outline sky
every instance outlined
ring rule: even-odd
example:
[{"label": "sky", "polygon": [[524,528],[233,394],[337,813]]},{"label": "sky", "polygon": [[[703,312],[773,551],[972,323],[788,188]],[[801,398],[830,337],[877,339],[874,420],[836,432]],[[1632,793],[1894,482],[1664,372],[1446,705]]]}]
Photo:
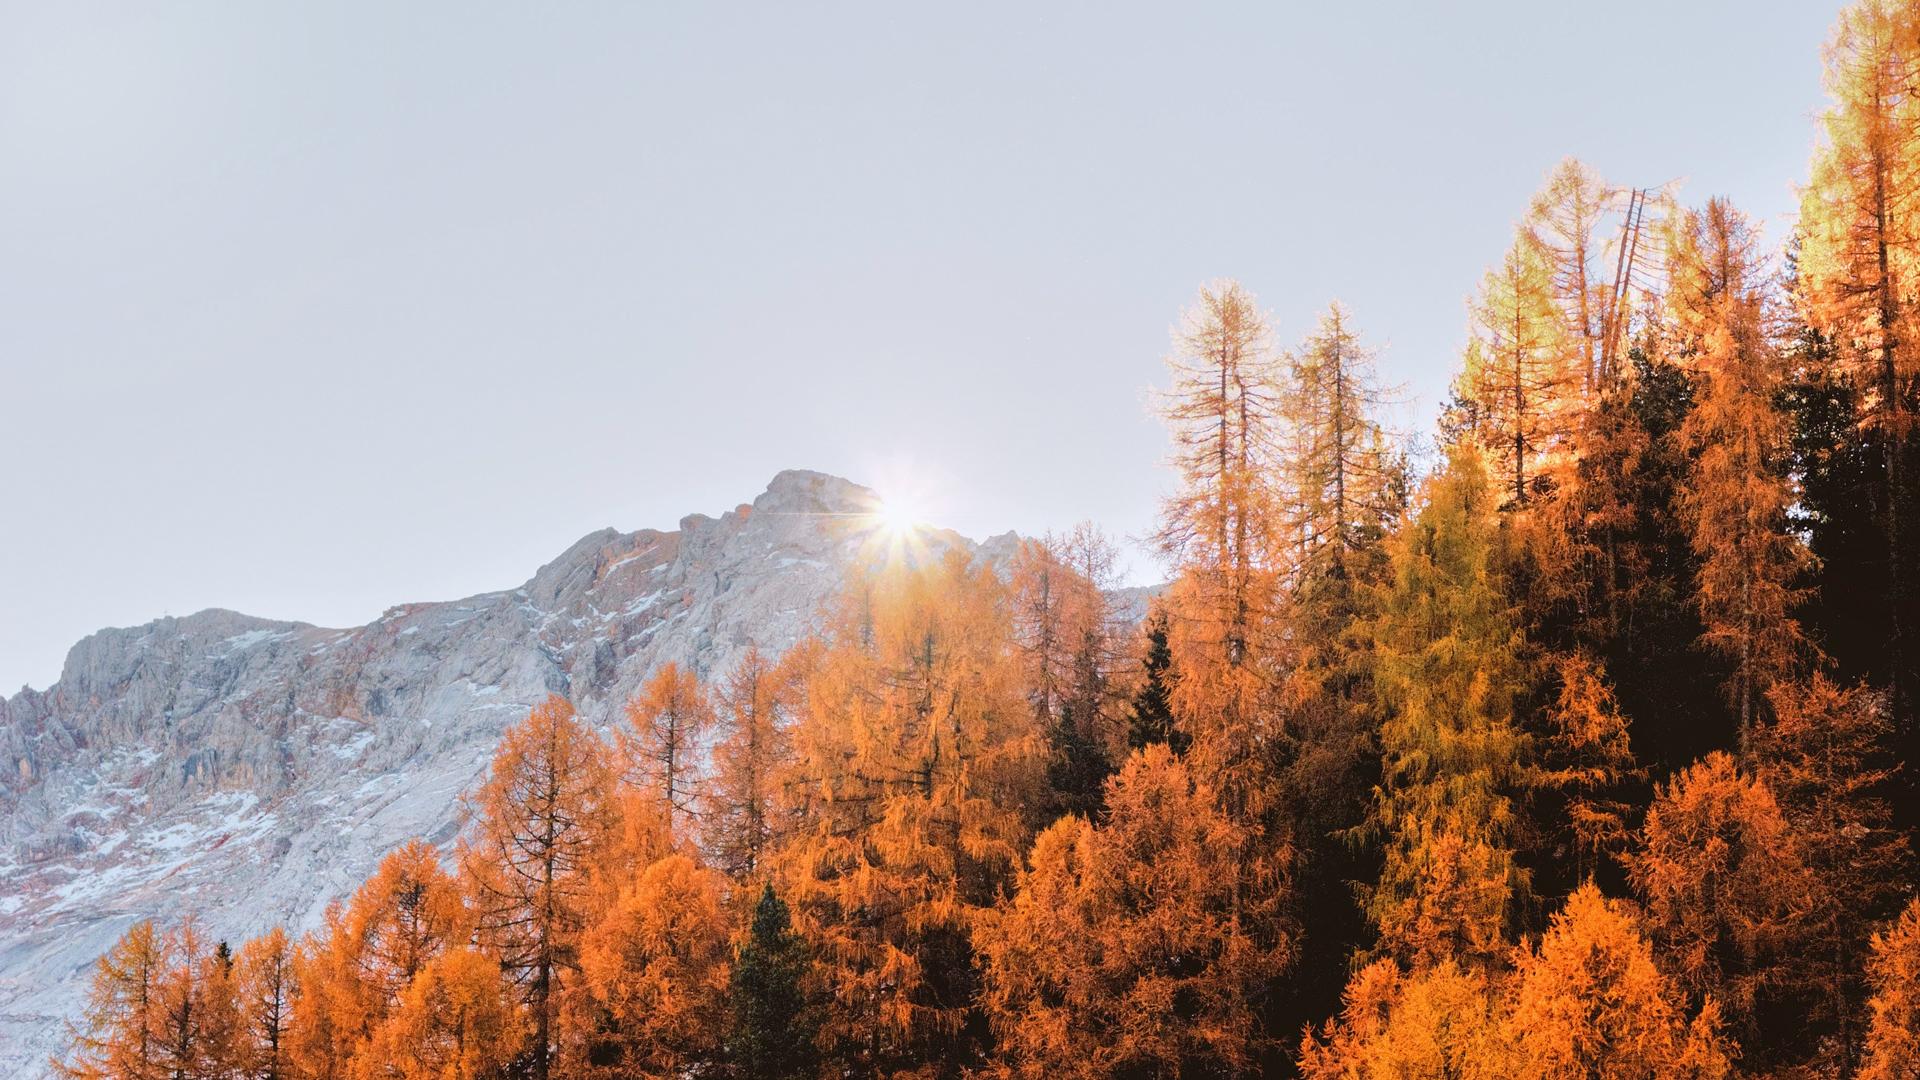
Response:
[{"label": "sky", "polygon": [[996,4],[14,3],[0,0],[0,494],[0,689],[53,683],[69,645],[95,630],[216,607],[337,626],[362,624],[391,605],[512,587],[592,529],[662,527],[749,501],[784,467],[817,468],[911,497],[928,519],[971,535],[1044,532],[1092,519],[1120,538],[1144,536],[1172,479],[1150,393],[1164,378],[1169,329],[1204,281],[1232,276],[1259,296],[1284,344],[1300,340],[1329,300],[1342,300],[1404,398],[1404,427],[1425,428],[1467,336],[1465,304],[1549,168],[1574,154],[1620,185],[1680,181],[1683,200],[1725,195],[1784,238],[1823,104],[1818,55],[1838,2],[1729,0],[1357,2]]}]

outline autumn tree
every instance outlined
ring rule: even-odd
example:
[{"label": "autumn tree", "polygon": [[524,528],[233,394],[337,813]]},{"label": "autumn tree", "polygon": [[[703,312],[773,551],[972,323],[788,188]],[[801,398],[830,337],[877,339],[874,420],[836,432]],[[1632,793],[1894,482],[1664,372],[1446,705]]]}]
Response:
[{"label": "autumn tree", "polygon": [[1543,729],[1535,744],[1535,758],[1525,776],[1535,798],[1532,828],[1545,834],[1543,844],[1556,862],[1570,867],[1576,880],[1585,880],[1624,854],[1629,843],[1633,807],[1628,799],[1627,786],[1642,779],[1630,743],[1628,722],[1598,660],[1583,650],[1551,657]]},{"label": "autumn tree", "polygon": [[67,1059],[51,1062],[57,1074],[77,1080],[148,1080],[161,1076],[161,1049],[156,1044],[161,987],[172,961],[162,937],[149,919],[132,925],[95,964],[81,1025],[68,1025],[73,1047]]},{"label": "autumn tree", "polygon": [[1779,973],[1776,967],[1798,931],[1812,888],[1791,829],[1772,792],[1760,779],[1740,770],[1728,754],[1716,752],[1660,786],[1641,833],[1640,850],[1629,858],[1630,877],[1646,904],[1649,931],[1664,965],[1693,1003],[1712,997],[1721,1003],[1733,1028],[1749,1051],[1756,1049],[1755,1018]]},{"label": "autumn tree", "polygon": [[488,776],[471,799],[472,820],[458,857],[473,900],[479,939],[509,976],[529,1017],[530,1031],[524,1057],[526,1073],[535,1080],[546,1080],[559,1036],[555,1026],[558,998],[577,970],[577,940],[589,917],[590,878],[610,832],[609,775],[606,744],[578,720],[571,705],[556,695],[534,708],[527,719],[504,734]]},{"label": "autumn tree", "polygon": [[1236,805],[1236,812],[1257,815],[1266,796],[1259,763],[1279,727],[1271,702],[1279,640],[1276,616],[1279,584],[1278,550],[1284,525],[1278,510],[1273,463],[1281,444],[1281,397],[1267,319],[1249,293],[1230,280],[1206,286],[1176,332],[1170,363],[1173,380],[1160,409],[1176,444],[1172,463],[1181,480],[1178,492],[1164,502],[1155,542],[1177,574],[1164,599],[1169,619],[1169,643],[1179,675],[1171,696],[1175,715],[1191,736],[1200,767],[1218,779],[1222,797]]},{"label": "autumn tree", "polygon": [[422,966],[375,1037],[370,1054],[374,1068],[366,1075],[401,1080],[486,1080],[506,1074],[507,1067],[520,1057],[526,1018],[517,1009],[498,962],[476,950],[463,945],[444,950]]},{"label": "autumn tree", "polygon": [[1378,617],[1369,624],[1375,652],[1374,681],[1384,715],[1379,732],[1383,770],[1367,832],[1384,840],[1385,859],[1378,881],[1367,890],[1367,909],[1379,930],[1379,952],[1418,969],[1452,957],[1466,967],[1490,961],[1502,953],[1513,904],[1526,883],[1509,845],[1514,826],[1513,797],[1527,748],[1513,711],[1523,677],[1521,637],[1502,587],[1495,497],[1478,451],[1467,445],[1455,448],[1447,468],[1428,482],[1420,512],[1391,540],[1392,580],[1383,591]]},{"label": "autumn tree", "polygon": [[713,776],[704,795],[707,845],[716,864],[736,880],[750,879],[759,872],[776,834],[779,814],[777,785],[792,753],[786,725],[786,674],[757,648],[749,647],[722,683],[717,695],[721,736],[713,751]]},{"label": "autumn tree", "polygon": [[1268,947],[1288,939],[1292,914],[1286,908],[1297,855],[1293,807],[1281,777],[1287,735],[1282,685],[1292,643],[1282,614],[1289,524],[1282,496],[1286,424],[1285,374],[1272,346],[1269,323],[1252,296],[1234,282],[1207,285],[1175,334],[1171,385],[1160,410],[1174,441],[1173,465],[1180,479],[1176,494],[1164,501],[1155,541],[1174,574],[1162,598],[1172,670],[1168,703],[1186,742],[1185,761],[1207,781],[1227,816],[1244,828],[1244,926]]},{"label": "autumn tree", "polygon": [[471,921],[458,884],[440,865],[440,854],[433,846],[415,838],[387,854],[372,877],[355,894],[346,909],[347,931],[353,941],[355,971],[369,992],[371,1004],[382,1013],[390,1011],[424,966],[450,946],[464,944],[471,932]]},{"label": "autumn tree", "polygon": [[[1920,474],[1915,467],[1915,416],[1920,413],[1920,343],[1913,306],[1920,222],[1914,199],[1920,196],[1920,107],[1912,92],[1913,71],[1920,62],[1920,22],[1911,4],[1894,0],[1861,0],[1843,11],[1826,52],[1826,85],[1833,104],[1824,117],[1824,141],[1815,154],[1799,220],[1798,284],[1809,323],[1834,343],[1835,374],[1854,389],[1855,423],[1847,435],[1877,452],[1879,467],[1866,477],[1877,493],[1873,501],[1885,538],[1879,560],[1884,576],[1884,649],[1872,667],[1891,689],[1893,714],[1909,757],[1920,744],[1914,701],[1920,681],[1920,637],[1912,623],[1920,606],[1920,544],[1912,523],[1920,520]],[[1874,610],[1855,597],[1832,595],[1830,602]]]},{"label": "autumn tree", "polygon": [[1717,1006],[1710,1002],[1689,1020],[1683,995],[1655,966],[1651,947],[1626,903],[1606,899],[1589,883],[1574,892],[1535,947],[1517,948],[1502,1010],[1501,1037],[1509,1068],[1503,1075],[1523,1075],[1544,1080],[1584,1080],[1591,1077],[1643,1080],[1725,1077],[1730,1074],[1733,1051],[1720,1034]]},{"label": "autumn tree", "polygon": [[1785,527],[1793,492],[1784,468],[1789,430],[1778,404],[1786,376],[1781,354],[1770,338],[1767,292],[1754,238],[1743,217],[1723,200],[1712,200],[1703,211],[1681,215],[1669,245],[1670,285],[1667,297],[1676,350],[1694,377],[1695,401],[1678,435],[1691,456],[1691,469],[1680,496],[1699,565],[1696,597],[1706,629],[1705,643],[1734,664],[1729,689],[1744,744],[1769,687],[1792,673],[1807,647],[1791,612],[1801,596],[1797,581],[1809,563],[1806,549]]},{"label": "autumn tree", "polygon": [[817,1017],[805,989],[811,964],[805,941],[793,930],[788,907],[766,883],[753,910],[749,931],[730,970],[729,1000],[730,1020],[725,1042],[726,1059],[736,1075],[755,1080],[800,1080],[813,1074],[817,1059]]},{"label": "autumn tree", "polygon": [[240,1073],[251,1080],[290,1080],[288,1037],[295,1000],[300,993],[295,971],[295,949],[283,927],[275,926],[262,936],[246,942],[239,951],[234,970],[235,994],[241,1025],[236,1047],[236,1060]]},{"label": "autumn tree", "polygon": [[1376,374],[1373,354],[1360,343],[1345,309],[1336,302],[1321,317],[1317,329],[1288,361],[1280,408],[1282,423],[1281,485],[1287,538],[1296,574],[1320,551],[1337,567],[1356,549],[1375,540],[1404,507],[1399,492],[1402,467],[1380,419],[1389,399]]},{"label": "autumn tree", "polygon": [[1410,974],[1391,958],[1380,958],[1357,971],[1349,983],[1340,1015],[1303,1037],[1299,1057],[1299,1073],[1308,1080],[1377,1080],[1479,1078],[1506,1075],[1491,989],[1486,974],[1462,969],[1451,958]]},{"label": "autumn tree", "polygon": [[804,679],[804,695],[793,732],[795,757],[785,789],[808,813],[807,824],[783,845],[775,874],[816,961],[816,984],[828,1002],[823,1041],[839,1066],[858,1072],[961,1068],[976,1051],[981,1033],[973,1002],[977,978],[970,939],[973,926],[1008,884],[1043,804],[1045,744],[1021,687],[1004,587],[991,568],[952,552],[934,561],[886,566],[853,583]]},{"label": "autumn tree", "polygon": [[1385,578],[1386,564],[1381,542],[1407,507],[1405,465],[1380,419],[1388,399],[1375,373],[1372,354],[1359,343],[1344,309],[1336,304],[1322,317],[1318,329],[1289,361],[1284,395],[1280,498],[1288,543],[1289,590],[1284,615],[1290,647],[1288,710],[1297,714],[1314,702],[1326,703],[1347,714],[1359,714],[1367,705],[1360,644],[1351,630],[1368,609],[1369,592]]},{"label": "autumn tree", "polygon": [[1115,703],[1113,675],[1120,653],[1114,642],[1114,618],[1106,592],[1114,583],[1115,551],[1091,525],[1082,524],[1066,535],[1021,541],[1012,558],[1009,577],[1015,645],[1021,659],[1023,680],[1038,723],[1047,734],[1053,754],[1048,776],[1062,812],[1095,813],[1118,738],[1112,719]]},{"label": "autumn tree", "polygon": [[1865,1059],[1858,1080],[1912,1080],[1920,1075],[1920,900],[1915,900],[1884,930],[1873,937],[1866,976],[1874,992],[1870,1000]]},{"label": "autumn tree", "polygon": [[692,836],[686,829],[696,811],[695,777],[699,766],[699,740],[713,722],[713,711],[706,692],[692,673],[669,661],[656,670],[628,705],[626,712],[630,730],[621,732],[619,742],[630,779],[643,790],[652,792],[664,808],[670,832],[677,838]]},{"label": "autumn tree", "polygon": [[1294,892],[1303,917],[1312,926],[1275,1027],[1289,1032],[1323,1017],[1337,1002],[1348,956],[1366,937],[1366,924],[1352,902],[1352,882],[1372,876],[1371,854],[1345,839],[1365,818],[1377,775],[1371,641],[1361,629],[1389,569],[1383,540],[1405,510],[1407,495],[1404,457],[1383,424],[1390,396],[1377,377],[1373,352],[1362,343],[1345,309],[1335,303],[1284,366],[1279,498],[1288,543],[1284,558],[1288,585],[1279,616],[1287,645],[1278,698],[1285,719],[1273,785],[1283,792],[1298,855]]},{"label": "autumn tree", "polygon": [[1833,1052],[1820,1056],[1846,1070],[1852,1069],[1861,1034],[1856,1019],[1866,993],[1861,968],[1873,928],[1893,917],[1912,889],[1912,854],[1894,816],[1890,797],[1895,791],[1884,694],[1861,686],[1843,688],[1816,674],[1809,682],[1777,685],[1770,692],[1771,720],[1756,729],[1751,757],[1758,775],[1776,797],[1801,850],[1812,895],[1797,926],[1792,957],[1779,966],[1792,994],[1785,1007],[1802,1031],[1832,1035]]},{"label": "autumn tree", "polygon": [[723,1025],[730,924],[724,909],[725,877],[697,864],[687,855],[674,852],[647,866],[621,895],[616,905],[582,935],[579,958],[585,988],[576,1007],[584,1014],[574,1026],[583,1034],[580,1059],[569,1063],[568,1075],[619,1077],[680,1077],[717,1063]]},{"label": "autumn tree", "polygon": [[294,951],[292,961],[293,979],[300,991],[283,1039],[291,1075],[297,1077],[346,1077],[357,1052],[371,1035],[373,1011],[359,975],[353,938],[349,930],[345,903],[336,899],[327,905],[321,925],[302,937]]},{"label": "autumn tree", "polygon": [[151,1043],[157,1074],[173,1080],[193,1080],[221,1074],[233,1058],[231,1039],[235,1025],[228,955],[211,947],[196,920],[189,918],[166,933],[161,949],[170,961],[154,985]]},{"label": "autumn tree", "polygon": [[1473,309],[1474,331],[1456,393],[1471,405],[1473,432],[1490,457],[1508,505],[1524,508],[1551,475],[1560,472],[1570,459],[1569,437],[1581,382],[1567,340],[1567,326],[1554,298],[1553,266],[1538,243],[1522,231],[1497,268],[1488,273]]},{"label": "autumn tree", "polygon": [[1615,377],[1603,352],[1603,334],[1610,318],[1611,290],[1595,270],[1604,243],[1596,234],[1615,200],[1615,192],[1588,166],[1574,158],[1566,158],[1555,167],[1531,203],[1521,230],[1532,248],[1541,253],[1547,265],[1549,285],[1565,326],[1568,340],[1579,352],[1582,389],[1590,394]]},{"label": "autumn tree", "polygon": [[1017,1076],[1230,1075],[1250,1068],[1263,1042],[1258,1003],[1290,959],[1292,940],[1270,940],[1242,917],[1249,869],[1240,861],[1242,829],[1222,814],[1212,791],[1162,745],[1135,754],[1109,784],[1107,820],[1098,825],[1069,815],[1039,835],[1012,899],[978,935],[987,959],[987,1000],[1007,1070]]}]

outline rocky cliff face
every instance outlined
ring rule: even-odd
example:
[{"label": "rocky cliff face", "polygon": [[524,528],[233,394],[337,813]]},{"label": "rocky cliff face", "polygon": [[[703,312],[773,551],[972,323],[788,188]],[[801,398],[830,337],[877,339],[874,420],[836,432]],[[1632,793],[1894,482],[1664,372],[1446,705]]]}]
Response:
[{"label": "rocky cliff face", "polygon": [[[65,1049],[64,1023],[78,1014],[93,961],[131,922],[197,911],[213,934],[238,940],[282,921],[297,931],[314,926],[328,901],[357,887],[389,847],[416,835],[444,844],[456,834],[459,795],[483,774],[501,732],[549,693],[567,693],[590,719],[605,724],[656,665],[673,660],[714,676],[750,643],[777,652],[805,633],[852,566],[873,549],[873,493],[834,476],[782,472],[759,498],[719,517],[689,516],[677,531],[599,532],[583,538],[519,588],[456,601],[400,605],[365,627],[329,629],[214,610],[91,635],[72,649],[58,684],[0,701],[0,1076],[40,1076],[48,1054]],[[976,549],[990,559],[1011,550],[1010,535]],[[939,533],[932,545],[975,548],[956,534]]]}]

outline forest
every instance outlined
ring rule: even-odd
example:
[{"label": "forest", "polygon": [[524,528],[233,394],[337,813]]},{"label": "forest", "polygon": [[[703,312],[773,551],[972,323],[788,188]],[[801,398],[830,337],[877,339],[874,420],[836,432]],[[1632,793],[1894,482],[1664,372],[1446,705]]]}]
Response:
[{"label": "forest", "polygon": [[1358,316],[1334,304],[1304,341],[1280,343],[1256,298],[1232,280],[1206,284],[1176,326],[1160,408],[1178,481],[1151,539],[1169,578],[1141,620],[1116,605],[1116,547],[1091,526],[1023,543],[1007,568],[893,537],[893,554],[854,576],[816,634],[777,656],[755,653],[711,681],[668,664],[603,733],[555,696],[507,732],[455,845],[405,844],[312,932],[219,942],[196,921],[137,924],[103,957],[59,1075],[90,1080],[445,1080],[668,1077],[1389,1078],[1920,1078],[1920,709],[1920,1],[1860,0],[1842,14],[1823,55],[1830,98],[1792,232],[1771,246],[1734,205],[1617,188],[1571,158],[1551,171],[1471,303],[1469,341],[1431,444],[1398,434]]}]

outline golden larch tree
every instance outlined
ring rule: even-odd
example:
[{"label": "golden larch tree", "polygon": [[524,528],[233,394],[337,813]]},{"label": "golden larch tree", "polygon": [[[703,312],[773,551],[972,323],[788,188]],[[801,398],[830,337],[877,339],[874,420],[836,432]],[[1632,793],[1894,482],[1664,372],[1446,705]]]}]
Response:
[{"label": "golden larch tree", "polygon": [[252,1080],[290,1080],[292,1075],[287,1043],[295,1001],[300,994],[295,972],[295,947],[283,928],[276,925],[265,934],[242,945],[235,962],[235,993],[241,1024],[236,1057],[241,1073]]},{"label": "golden larch tree", "polygon": [[1660,786],[1641,832],[1640,850],[1629,857],[1629,874],[1646,907],[1648,927],[1661,961],[1692,1002],[1718,999],[1733,1030],[1747,1046],[1753,1042],[1755,1006],[1779,975],[1778,965],[1798,931],[1815,888],[1805,871],[1796,839],[1773,794],[1760,779],[1738,768],[1732,756],[1717,751]]},{"label": "golden larch tree", "polygon": [[146,1080],[159,1076],[160,1050],[155,1041],[161,987],[171,962],[163,938],[150,919],[134,923],[95,964],[82,1022],[69,1028],[74,1047],[66,1059],[51,1063],[58,1074],[78,1080]]},{"label": "golden larch tree", "polygon": [[1577,421],[1582,383],[1564,316],[1555,301],[1553,264],[1538,242],[1523,230],[1496,269],[1488,273],[1472,309],[1474,332],[1455,394],[1471,405],[1471,430],[1491,458],[1509,506],[1525,507],[1550,477],[1563,477],[1572,454],[1571,433]]},{"label": "golden larch tree", "polygon": [[717,693],[720,737],[713,751],[713,775],[704,795],[706,845],[717,865],[737,881],[755,878],[780,831],[779,782],[791,759],[791,742],[787,727],[790,672],[750,646],[723,681]]},{"label": "golden larch tree", "polygon": [[1692,461],[1681,494],[1681,507],[1698,560],[1696,602],[1706,629],[1703,641],[1734,664],[1729,690],[1744,745],[1768,687],[1791,675],[1808,647],[1791,612],[1802,595],[1796,583],[1809,566],[1810,553],[1787,528],[1787,511],[1795,496],[1784,468],[1789,426],[1777,403],[1788,372],[1782,354],[1771,339],[1766,284],[1753,235],[1743,216],[1723,200],[1712,200],[1704,210],[1679,216],[1670,243],[1669,329],[1675,353],[1694,380],[1694,400],[1679,433]]},{"label": "golden larch tree", "polygon": [[1222,798],[1238,805],[1234,812],[1256,816],[1264,788],[1256,767],[1265,747],[1279,732],[1272,700],[1280,636],[1276,618],[1280,583],[1277,554],[1282,532],[1274,463],[1281,446],[1282,398],[1268,320],[1250,293],[1232,281],[1207,285],[1174,334],[1171,389],[1162,398],[1161,413],[1175,441],[1172,463],[1180,478],[1179,491],[1164,502],[1155,542],[1177,575],[1164,600],[1174,664],[1180,673],[1172,692],[1174,713],[1193,739],[1192,754],[1219,783]]},{"label": "golden larch tree", "polygon": [[1710,1002],[1689,1019],[1683,994],[1656,967],[1651,947],[1627,904],[1605,898],[1589,883],[1574,892],[1535,947],[1517,948],[1506,989],[1501,1028],[1502,1049],[1510,1065],[1504,1075],[1522,1075],[1539,1080],[1682,1080],[1717,1080],[1730,1074],[1733,1050],[1719,1033],[1718,1007]]},{"label": "golden larch tree", "polygon": [[547,1080],[560,1033],[555,1028],[558,1001],[577,970],[577,938],[589,920],[594,874],[610,844],[616,822],[607,744],[578,719],[571,704],[557,695],[534,707],[527,719],[504,733],[488,776],[471,799],[472,820],[460,850],[460,864],[474,904],[479,941],[509,975],[530,1018],[525,1070],[535,1080]]},{"label": "golden larch tree", "polygon": [[471,920],[458,883],[441,867],[438,849],[415,838],[386,854],[373,876],[354,895],[346,907],[347,932],[353,944],[355,971],[367,988],[372,1005],[383,1013],[391,1010],[423,967],[447,948],[465,943],[471,934]]},{"label": "golden larch tree", "polygon": [[1090,524],[1083,523],[1065,535],[1020,540],[1009,569],[1009,598],[1024,690],[1039,725],[1047,734],[1053,757],[1047,772],[1060,811],[1094,814],[1123,736],[1118,723],[1114,675],[1121,655],[1112,608],[1105,590],[1114,584],[1115,551],[1110,543]]},{"label": "golden larch tree", "polygon": [[784,791],[809,814],[807,823],[782,847],[774,877],[814,955],[813,988],[829,1001],[822,1036],[829,1055],[854,1072],[962,1067],[971,1051],[975,970],[969,938],[975,923],[1009,884],[1042,804],[1045,748],[1029,703],[1023,700],[1004,587],[989,566],[972,566],[962,552],[927,562],[887,566],[852,582],[821,646],[811,648],[794,733],[795,756]]},{"label": "golden larch tree", "polygon": [[1161,744],[1136,753],[1109,783],[1106,820],[1097,825],[1076,816],[1063,817],[1038,836],[1014,894],[975,935],[986,957],[986,998],[1005,1072],[1024,1077],[1233,1075],[1251,1068],[1264,1044],[1258,1011],[1271,982],[1291,959],[1292,938],[1274,939],[1244,917],[1252,876],[1242,860],[1246,832],[1219,811],[1214,793]]},{"label": "golden larch tree", "polygon": [[1552,169],[1542,189],[1534,196],[1522,225],[1523,235],[1546,259],[1552,293],[1561,312],[1570,343],[1579,351],[1582,390],[1591,393],[1612,377],[1602,353],[1603,330],[1610,315],[1611,291],[1595,267],[1605,245],[1596,233],[1615,202],[1615,192],[1587,165],[1569,156]]},{"label": "golden larch tree", "polygon": [[691,1075],[716,1064],[725,1027],[730,923],[725,910],[726,882],[721,873],[698,865],[686,854],[674,852],[646,867],[622,894],[615,906],[583,934],[580,947],[584,992],[574,1000],[583,1014],[573,1026],[584,1036],[567,1066],[569,1076],[618,1078],[670,1078]]},{"label": "golden larch tree", "polygon": [[696,811],[696,777],[700,762],[700,740],[713,722],[713,710],[706,691],[692,672],[671,661],[656,670],[625,709],[630,730],[621,731],[618,740],[629,779],[642,790],[653,793],[663,806],[669,828],[677,840],[690,840],[694,837],[690,826]]},{"label": "golden larch tree", "polygon": [[1393,959],[1381,958],[1357,971],[1346,988],[1341,1014],[1325,1024],[1320,1032],[1303,1035],[1299,1059],[1300,1074],[1308,1080],[1491,1080],[1506,1075],[1491,989],[1485,973],[1463,970],[1451,958],[1414,973],[1405,972]]},{"label": "golden larch tree", "polygon": [[1858,1080],[1913,1080],[1920,1075],[1920,899],[1916,899],[1890,925],[1873,937],[1866,975],[1874,993],[1869,1002],[1869,1026],[1866,1041],[1866,1055]]},{"label": "golden larch tree", "polygon": [[1513,802],[1528,744],[1515,720],[1516,696],[1523,688],[1522,638],[1502,586],[1499,526],[1489,477],[1474,446],[1456,446],[1446,469],[1428,481],[1419,513],[1390,541],[1392,580],[1382,591],[1379,614],[1368,627],[1376,649],[1374,681],[1383,715],[1379,732],[1383,771],[1367,831],[1384,839],[1385,857],[1378,881],[1367,890],[1367,909],[1380,933],[1378,951],[1417,969],[1451,958],[1470,968],[1502,955],[1513,902],[1525,887],[1525,875],[1512,856]]},{"label": "golden larch tree", "polygon": [[190,917],[166,933],[161,948],[170,961],[155,986],[152,1040],[159,1075],[174,1080],[190,1080],[219,1075],[228,1068],[232,1057],[233,1009],[232,989],[224,951],[215,952],[196,920]]},{"label": "golden larch tree", "polygon": [[1824,140],[1814,157],[1799,219],[1798,283],[1809,322],[1838,344],[1839,375],[1858,390],[1858,421],[1882,458],[1876,503],[1887,536],[1887,584],[1891,597],[1888,647],[1894,717],[1910,741],[1920,728],[1913,702],[1920,689],[1920,615],[1920,542],[1913,523],[1920,521],[1920,475],[1916,475],[1912,445],[1920,412],[1920,326],[1915,323],[1915,290],[1920,284],[1920,106],[1912,87],[1920,61],[1920,12],[1904,0],[1861,0],[1843,11],[1827,49],[1825,83],[1833,103],[1824,116]]},{"label": "golden larch tree", "polygon": [[375,1037],[369,1057],[375,1066],[365,1075],[390,1080],[484,1080],[512,1074],[509,1068],[520,1060],[525,1036],[525,1017],[517,1008],[498,961],[464,944],[439,953],[420,969]]},{"label": "golden larch tree", "polygon": [[1775,795],[1799,844],[1814,894],[1797,929],[1797,948],[1782,972],[1801,996],[1797,1009],[1834,1036],[1822,1063],[1851,1072],[1861,1037],[1857,1018],[1865,993],[1862,964],[1873,929],[1893,916],[1912,890],[1913,862],[1907,836],[1897,827],[1891,797],[1896,789],[1885,694],[1860,686],[1842,688],[1818,673],[1806,682],[1776,685],[1770,692],[1770,720],[1756,729],[1750,758],[1759,777]]}]

